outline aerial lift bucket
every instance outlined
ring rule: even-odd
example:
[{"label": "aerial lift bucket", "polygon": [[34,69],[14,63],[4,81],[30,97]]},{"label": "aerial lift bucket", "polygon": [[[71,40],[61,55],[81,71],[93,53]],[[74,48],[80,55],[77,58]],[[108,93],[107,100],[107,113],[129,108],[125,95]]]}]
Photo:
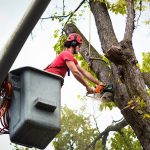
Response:
[{"label": "aerial lift bucket", "polygon": [[57,75],[46,72],[30,67],[23,67],[10,72],[10,78],[13,88],[13,94],[9,111],[10,118],[9,125],[10,140],[14,143],[29,147],[35,147],[40,149],[44,149],[53,139],[60,131],[60,115],[61,87],[63,84],[63,78]]}]

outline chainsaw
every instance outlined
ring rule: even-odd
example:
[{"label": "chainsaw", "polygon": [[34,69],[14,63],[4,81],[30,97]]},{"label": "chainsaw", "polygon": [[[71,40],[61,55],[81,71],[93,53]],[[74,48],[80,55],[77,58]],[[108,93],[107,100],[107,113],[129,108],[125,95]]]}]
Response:
[{"label": "chainsaw", "polygon": [[96,85],[96,86],[93,90],[93,94],[95,95],[91,96],[88,95],[88,97],[97,98],[95,99],[99,98],[98,99],[100,98],[101,101],[106,102],[112,101],[113,89],[113,85],[111,84],[107,85]]}]

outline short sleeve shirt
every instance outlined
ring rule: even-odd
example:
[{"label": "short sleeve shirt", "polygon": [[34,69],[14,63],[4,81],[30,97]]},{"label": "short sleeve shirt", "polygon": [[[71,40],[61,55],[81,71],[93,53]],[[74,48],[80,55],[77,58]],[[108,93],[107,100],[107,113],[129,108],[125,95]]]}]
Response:
[{"label": "short sleeve shirt", "polygon": [[71,52],[67,50],[66,50],[62,52],[55,58],[55,59],[48,67],[44,69],[45,71],[53,73],[59,75],[63,77],[65,77],[66,73],[68,70],[68,68],[66,64],[66,61],[73,61],[75,64],[76,65],[78,64],[77,60],[76,60]]}]

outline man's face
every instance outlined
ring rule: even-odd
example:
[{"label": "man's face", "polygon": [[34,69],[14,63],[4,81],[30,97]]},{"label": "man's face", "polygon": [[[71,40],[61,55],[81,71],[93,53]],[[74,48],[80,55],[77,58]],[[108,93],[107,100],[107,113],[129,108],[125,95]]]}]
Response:
[{"label": "man's face", "polygon": [[78,54],[80,50],[80,46],[82,45],[77,45],[79,46],[76,46],[75,50],[75,54]]}]

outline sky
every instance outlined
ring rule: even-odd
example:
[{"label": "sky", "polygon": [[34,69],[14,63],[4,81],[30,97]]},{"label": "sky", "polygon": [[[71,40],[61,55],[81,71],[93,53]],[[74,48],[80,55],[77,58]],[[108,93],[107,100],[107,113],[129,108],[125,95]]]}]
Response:
[{"label": "sky", "polygon": [[[11,70],[25,66],[31,66],[36,68],[41,69],[45,68],[54,59],[56,55],[53,51],[53,46],[56,41],[53,36],[53,31],[60,27],[60,25],[57,21],[53,22],[49,20],[44,20],[43,22],[39,21],[36,26],[32,33],[28,38],[12,67]],[[6,0],[0,0],[0,21],[1,19],[0,28],[0,36],[1,34],[0,43],[0,48],[1,50],[15,29],[20,20],[24,14],[27,8],[30,4],[31,0],[12,0],[14,1]],[[62,105],[67,104],[67,106],[73,109],[77,109],[82,104],[77,98],[77,94],[83,96],[86,92],[84,87],[74,79],[72,75],[70,77],[66,76],[65,79],[65,83],[62,88],[61,101]],[[150,30],[142,25],[137,27],[134,32],[133,39],[133,44],[135,51],[136,56],[140,63],[142,62],[142,52],[150,52],[150,47],[149,43],[150,39]],[[100,124],[100,130],[103,131],[107,125],[110,125],[113,119],[117,120],[121,118],[121,115],[116,108],[110,116],[110,112],[107,110],[102,114],[95,114],[100,116],[98,119],[99,122],[105,120],[105,124]],[[125,18],[118,15],[116,18],[112,13],[111,16],[113,18],[112,22],[114,27],[115,32],[119,41],[123,39],[124,29]],[[91,43],[95,48],[100,50],[101,48],[94,21],[92,16],[91,23]],[[89,38],[89,29],[87,26],[89,23],[88,14],[87,12],[87,17],[80,20],[77,25],[85,37]],[[10,145],[9,135],[0,135],[0,149],[6,150],[10,150],[14,147]],[[96,100],[88,100],[88,111],[91,113],[95,113],[98,108],[100,102]],[[51,14],[53,9],[55,9],[55,3],[58,1],[51,1],[48,7],[43,15],[45,17]],[[46,150],[50,148],[49,145]],[[71,5],[71,0],[70,3]]]}]

